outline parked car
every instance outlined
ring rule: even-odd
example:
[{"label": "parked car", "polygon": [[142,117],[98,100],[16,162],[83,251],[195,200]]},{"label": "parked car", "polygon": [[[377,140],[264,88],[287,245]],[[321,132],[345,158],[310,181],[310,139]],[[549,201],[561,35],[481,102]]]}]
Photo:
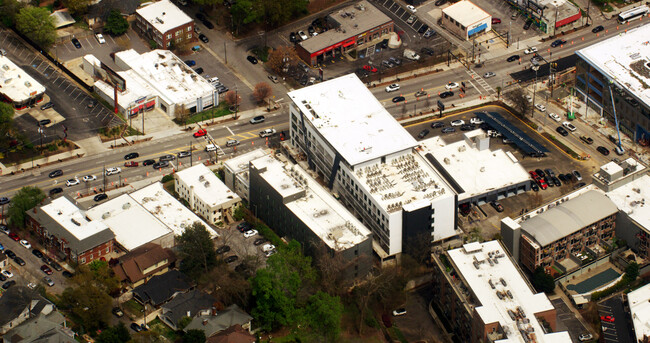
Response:
[{"label": "parked car", "polygon": [[123,317],[124,313],[123,312],[119,307],[114,307],[111,312],[117,317],[119,318]]},{"label": "parked car", "polygon": [[452,133],[456,131],[454,127],[445,127],[443,128],[442,128],[441,132],[444,133]]},{"label": "parked car", "polygon": [[308,36],[304,33],[305,32],[301,30],[297,32],[297,33],[301,40],[305,41],[306,40],[310,37]]},{"label": "parked car", "polygon": [[589,333],[584,333],[579,336],[579,341],[583,342],[588,341],[593,339],[593,335]]},{"label": "parked car", "polygon": [[259,238],[255,240],[253,244],[256,246],[258,246],[262,244],[267,242],[267,240],[263,238]]},{"label": "parked car", "polygon": [[562,39],[557,39],[551,43],[551,47],[555,48],[556,47],[563,45],[567,43],[567,41]]},{"label": "parked car", "polygon": [[266,129],[260,132],[259,135],[262,138],[268,137],[272,136],[276,134],[276,130],[271,128],[272,129]]},{"label": "parked car", "polygon": [[65,269],[62,273],[62,275],[66,278],[71,278],[75,275],[74,274],[66,270]]},{"label": "parked car", "polygon": [[105,44],[106,42],[102,34],[101,33],[97,33],[95,36],[99,44]]},{"label": "parked car", "polygon": [[604,316],[601,316],[601,320],[607,322],[613,322],[615,321],[615,317],[613,316],[608,315]]},{"label": "parked car", "polygon": [[495,76],[496,74],[493,72],[488,72],[484,73],[483,77],[486,78],[490,78]]},{"label": "parked car", "polygon": [[392,311],[392,313],[393,316],[400,316],[405,315],[407,314],[407,310],[404,308],[399,308]]},{"label": "parked car", "polygon": [[216,254],[222,254],[227,252],[231,250],[230,246],[226,245],[224,245],[216,249]]},{"label": "parked car", "polygon": [[31,245],[27,240],[23,239],[19,241],[19,244],[25,248],[27,249],[31,249],[32,247]]},{"label": "parked car", "polygon": [[237,225],[237,230],[243,233],[244,232],[248,231],[253,228],[253,225],[249,223],[244,221]]},{"label": "parked car", "polygon": [[43,282],[50,287],[53,287],[55,284],[53,280],[49,277],[47,277],[47,276],[43,278]]},{"label": "parked car", "polygon": [[592,29],[592,33],[596,33],[600,32],[604,30],[604,27],[601,25],[599,25]]},{"label": "parked car", "polygon": [[499,24],[501,24],[501,19],[499,18],[495,18],[493,17],[491,21],[492,21],[492,25]]},{"label": "parked car", "polygon": [[128,161],[124,163],[124,167],[138,167],[139,165],[139,163],[135,161]]},{"label": "parked car", "polygon": [[16,284],[16,281],[12,280],[5,282],[2,286],[2,288],[6,290]]},{"label": "parked car", "polygon": [[416,8],[412,5],[408,5],[406,6],[409,11],[413,13],[416,13],[417,12]]},{"label": "parked car", "polygon": [[190,151],[182,151],[177,154],[177,158],[183,158],[188,157],[192,155],[192,152]]},{"label": "parked car", "polygon": [[108,167],[110,168],[106,168],[105,173],[106,177],[107,176],[113,175],[121,173],[121,168],[117,167]]},{"label": "parked car", "polygon": [[54,187],[56,188],[52,188],[49,192],[49,195],[52,196],[63,192],[63,189],[60,187]]},{"label": "parked car", "polygon": [[258,234],[258,231],[254,229],[244,232],[244,238],[249,238],[254,236]]},{"label": "parked car", "polygon": [[528,30],[531,26],[533,22],[532,20],[527,20],[523,28],[525,29],[523,30]]},{"label": "parked car", "polygon": [[202,20],[201,19],[202,24],[207,28],[209,29],[213,29],[214,27],[214,26],[211,22],[206,19]]},{"label": "parked car", "polygon": [[429,38],[437,33],[436,32],[434,29],[430,28],[424,33],[423,37],[425,38]]},{"label": "parked car", "polygon": [[0,224],[0,231],[6,234],[7,235],[9,235],[11,232],[6,225]]},{"label": "parked car", "polygon": [[533,182],[531,182],[531,188],[533,191],[538,192],[539,190],[539,185],[538,187],[537,183]]},{"label": "parked car", "polygon": [[204,72],[204,69],[201,67],[198,68],[197,69],[196,67],[195,72],[200,75],[201,74]]},{"label": "parked car", "polygon": [[9,203],[10,203],[10,199],[6,197],[0,197],[0,205],[5,205]]},{"label": "parked car", "polygon": [[470,124],[477,125],[483,124],[484,123],[483,120],[477,117],[474,117],[470,119]]},{"label": "parked car", "polygon": [[12,278],[13,277],[13,273],[8,270],[2,270],[0,273],[5,277],[8,279],[8,278]]},{"label": "parked car", "polygon": [[430,132],[428,129],[426,129],[422,130],[418,135],[418,138],[422,139],[423,138],[427,136]]},{"label": "parked car", "polygon": [[441,92],[440,94],[440,98],[444,98],[443,99],[447,97],[455,95],[454,94],[454,92],[450,91],[444,91],[446,92]]},{"label": "parked car", "polygon": [[444,87],[448,90],[451,90],[459,87],[459,84],[456,82],[450,82]]},{"label": "parked car", "polygon": [[130,326],[131,329],[136,332],[140,332],[142,331],[142,327],[139,324],[135,323],[131,323]]},{"label": "parked car", "polygon": [[556,131],[563,136],[568,136],[569,133],[568,132],[564,127],[560,126],[556,128]]},{"label": "parked car", "polygon": [[236,255],[231,255],[224,259],[225,262],[227,263],[231,263],[236,261],[237,259],[238,261],[238,256]]},{"label": "parked car", "polygon": [[43,253],[39,250],[37,249],[33,249],[32,252],[33,255],[40,259],[41,258],[43,257]]},{"label": "parked car", "polygon": [[511,62],[516,61],[520,59],[520,56],[518,55],[513,55],[507,58],[507,62]]},{"label": "parked car", "polygon": [[606,148],[602,146],[598,146],[596,149],[597,151],[606,156],[610,154],[610,153],[609,149]]},{"label": "parked car", "polygon": [[365,65],[361,68],[363,68],[363,70],[369,71],[373,73],[375,73],[379,70],[376,67],[368,65]]},{"label": "parked car", "polygon": [[[45,110],[53,107],[54,104],[51,101],[44,104],[40,107],[41,110]],[[48,122],[44,123],[39,122],[40,125],[43,126],[48,124],[51,123],[51,120],[47,119],[43,120]]]},{"label": "parked car", "polygon": [[78,39],[74,37],[70,40],[77,49],[81,49],[82,47],[82,46]]},{"label": "parked car", "polygon": [[99,202],[103,200],[108,199],[108,197],[105,193],[102,193],[95,195],[94,198],[93,198],[95,202]]},{"label": "parked car", "polygon": [[576,171],[578,170],[573,170],[572,173],[574,177],[575,177],[577,181],[581,181],[582,180],[582,176],[581,176],[580,172]]},{"label": "parked car", "polygon": [[444,122],[440,122],[441,121],[437,122],[433,122],[431,125],[431,128],[443,128],[445,126]]},{"label": "parked car", "polygon": [[580,136],[580,139],[584,142],[588,144],[593,144],[593,139],[585,135],[581,135],[583,136]]},{"label": "parked car", "polygon": [[142,165],[145,166],[152,165],[156,163],[155,160],[151,159],[147,159],[142,162]]},{"label": "parked car", "polygon": [[162,162],[157,162],[152,165],[153,169],[158,169],[165,168],[169,166],[169,162],[165,161],[160,161]]},{"label": "parked car", "polygon": [[527,54],[525,55],[536,53],[538,51],[536,47],[530,47],[524,50],[524,54]]},{"label": "parked car", "polygon": [[7,249],[5,251],[4,249],[4,254],[8,257],[12,259],[15,259],[17,257],[15,253],[11,250]]},{"label": "parked car", "polygon": [[576,127],[572,124],[569,122],[566,121],[561,124],[564,126],[564,127],[572,132],[574,132],[576,131]]},{"label": "parked car", "polygon": [[258,64],[258,60],[253,56],[249,56],[251,55],[247,56],[247,60],[252,64]]},{"label": "parked car", "polygon": [[545,112],[546,111],[546,107],[544,105],[540,104],[536,104],[535,107],[536,108],[541,112]]},{"label": "parked car", "polygon": [[503,212],[504,210],[503,206],[497,201],[491,201],[490,204],[497,212]]},{"label": "parked car", "polygon": [[42,265],[40,268],[45,274],[50,275],[54,272],[46,265]]},{"label": "parked car", "polygon": [[549,113],[548,116],[552,119],[557,122],[560,122],[561,120],[560,116],[554,113]]},{"label": "parked car", "polygon": [[168,154],[166,154],[161,156],[160,155],[159,160],[160,162],[164,162],[173,161],[175,159],[174,155]]},{"label": "parked car", "polygon": [[196,62],[193,60],[187,60],[183,62],[187,65],[187,66],[192,67],[196,65]]},{"label": "parked car", "polygon": [[268,75],[268,78],[274,83],[278,83],[279,81],[277,76],[273,75]]}]

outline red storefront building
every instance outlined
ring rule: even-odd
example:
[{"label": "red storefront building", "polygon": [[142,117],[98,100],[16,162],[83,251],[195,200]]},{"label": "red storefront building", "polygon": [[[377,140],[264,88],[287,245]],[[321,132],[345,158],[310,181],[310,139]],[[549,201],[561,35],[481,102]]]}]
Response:
[{"label": "red storefront building", "polygon": [[329,14],[326,18],[326,25],[329,29],[296,44],[296,50],[300,58],[309,65],[314,67],[329,61],[340,58],[351,50],[355,50],[369,43],[378,43],[394,30],[393,20],[367,1],[363,0],[354,5],[350,6]]}]

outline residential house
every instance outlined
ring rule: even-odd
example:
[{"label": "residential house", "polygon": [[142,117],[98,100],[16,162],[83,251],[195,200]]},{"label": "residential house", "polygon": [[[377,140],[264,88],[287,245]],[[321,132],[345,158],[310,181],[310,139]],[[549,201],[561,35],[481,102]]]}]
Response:
[{"label": "residential house", "polygon": [[47,314],[41,312],[33,318],[26,321],[7,332],[3,337],[3,343],[77,343],[74,337],[75,333],[69,328],[65,327],[65,318],[59,311],[53,311]]},{"label": "residential house", "polygon": [[207,338],[205,343],[251,343],[256,342],[256,337],[243,328],[238,324],[236,324],[227,329]]},{"label": "residential house", "polygon": [[117,264],[111,267],[118,279],[123,285],[133,288],[141,285],[153,277],[168,272],[170,267],[174,265],[176,260],[176,256],[171,249],[164,249],[159,245],[152,243],[147,243],[120,257]]},{"label": "residential house", "polygon": [[252,317],[241,309],[235,304],[215,314],[214,312],[197,316],[186,326],[185,331],[194,329],[203,330],[207,338],[228,329],[233,326],[238,325],[250,333]]},{"label": "residential house", "polygon": [[10,331],[29,319],[37,317],[41,314],[48,315],[56,310],[55,305],[43,297],[35,290],[22,286],[16,285],[6,290],[0,298],[0,335],[3,335]]},{"label": "residential house", "polygon": [[212,296],[197,290],[193,290],[186,293],[179,294],[167,303],[161,306],[162,313],[159,316],[163,322],[164,322],[174,330],[178,330],[178,324],[183,317],[194,317],[198,315],[204,315],[216,312],[215,304],[217,300]]},{"label": "residential house", "polygon": [[135,300],[142,304],[148,304],[158,308],[163,304],[169,301],[179,294],[188,292],[192,287],[192,286],[186,276],[177,270],[171,270],[164,274],[152,277],[149,281],[133,289],[132,292]]},{"label": "residential house", "polygon": [[168,0],[163,0],[135,10],[136,23],[135,27],[137,31],[147,39],[152,40],[160,47],[164,49],[169,49],[174,43],[177,47],[194,40],[194,20],[170,1]]}]

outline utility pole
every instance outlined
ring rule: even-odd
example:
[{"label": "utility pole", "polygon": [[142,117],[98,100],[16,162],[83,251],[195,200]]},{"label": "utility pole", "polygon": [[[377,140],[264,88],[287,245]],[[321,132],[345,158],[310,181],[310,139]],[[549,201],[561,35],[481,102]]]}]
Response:
[{"label": "utility pole", "polygon": [[192,167],[193,158],[192,147],[192,141],[190,141],[190,150],[189,148],[190,154],[190,167]]},{"label": "utility pole", "polygon": [[225,40],[224,42],[224,55],[225,63],[227,66],[227,48]]},{"label": "utility pole", "polygon": [[144,119],[144,113],[141,114],[142,118],[142,133],[144,136],[145,132]]}]

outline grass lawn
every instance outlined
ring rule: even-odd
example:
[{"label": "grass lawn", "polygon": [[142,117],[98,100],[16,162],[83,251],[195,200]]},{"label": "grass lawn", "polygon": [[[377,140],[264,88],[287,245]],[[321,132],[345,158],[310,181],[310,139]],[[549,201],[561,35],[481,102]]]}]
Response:
[{"label": "grass lawn", "polygon": [[[199,113],[195,113],[190,116],[187,120],[187,124],[190,124],[202,121],[220,117],[232,114],[228,107],[229,107],[224,101],[216,108],[212,108],[208,110]],[[181,125],[184,124],[181,122],[179,123],[179,119],[174,120],[177,124]]]},{"label": "grass lawn", "polygon": [[148,323],[150,330],[169,339],[170,341],[174,342],[178,338],[179,338],[176,332],[172,329],[166,325],[158,318],[157,318],[152,321]]},{"label": "grass lawn", "polygon": [[144,308],[142,305],[133,299],[130,300],[122,304],[124,311],[129,313],[133,316],[138,317],[142,316],[142,312]]}]

